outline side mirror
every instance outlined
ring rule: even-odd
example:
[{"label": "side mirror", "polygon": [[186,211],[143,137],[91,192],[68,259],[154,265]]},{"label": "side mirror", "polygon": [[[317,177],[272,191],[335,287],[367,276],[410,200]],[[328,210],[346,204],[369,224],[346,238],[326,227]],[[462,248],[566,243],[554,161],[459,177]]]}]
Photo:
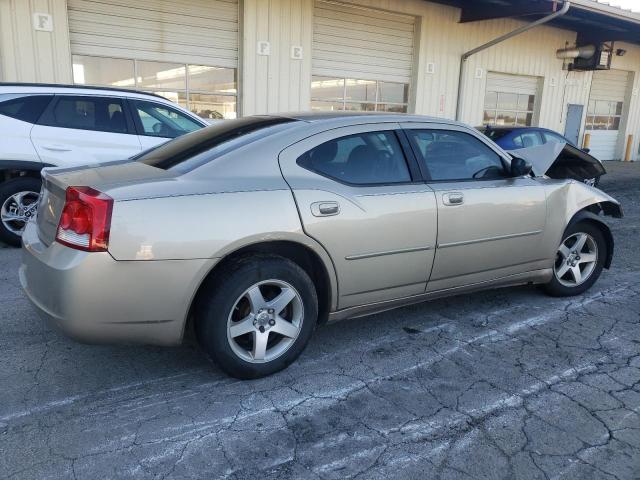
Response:
[{"label": "side mirror", "polygon": [[582,148],[581,150],[586,153],[588,153],[586,154],[590,153],[590,148]]},{"label": "side mirror", "polygon": [[532,170],[531,164],[522,158],[514,157],[511,162],[511,175],[514,177],[518,177],[525,176],[530,174]]}]

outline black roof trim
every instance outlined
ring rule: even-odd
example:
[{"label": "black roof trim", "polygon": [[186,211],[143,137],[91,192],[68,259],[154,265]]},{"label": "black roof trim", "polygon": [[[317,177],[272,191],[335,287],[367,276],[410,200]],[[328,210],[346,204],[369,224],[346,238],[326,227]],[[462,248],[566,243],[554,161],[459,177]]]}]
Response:
[{"label": "black roof trim", "polygon": [[0,82],[0,87],[40,87],[63,88],[71,88],[93,90],[113,91],[118,92],[137,94],[145,95],[154,97],[169,101],[169,100],[160,95],[153,93],[130,89],[100,86],[66,84],[46,83],[32,83],[10,82]]}]

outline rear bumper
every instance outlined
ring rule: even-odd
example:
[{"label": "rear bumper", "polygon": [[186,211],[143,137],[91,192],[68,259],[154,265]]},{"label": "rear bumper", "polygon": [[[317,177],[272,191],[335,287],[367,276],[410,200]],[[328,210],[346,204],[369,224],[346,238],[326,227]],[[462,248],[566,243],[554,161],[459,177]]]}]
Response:
[{"label": "rear bumper", "polygon": [[19,274],[23,289],[42,317],[67,335],[79,341],[90,343],[141,343],[159,345],[175,345],[181,342],[185,323],[193,296],[202,280],[216,262],[212,259],[150,261],[115,261],[108,252],[90,253],[75,250],[54,242],[48,247],[39,240],[36,225],[30,221],[25,230],[23,236],[22,263]]}]

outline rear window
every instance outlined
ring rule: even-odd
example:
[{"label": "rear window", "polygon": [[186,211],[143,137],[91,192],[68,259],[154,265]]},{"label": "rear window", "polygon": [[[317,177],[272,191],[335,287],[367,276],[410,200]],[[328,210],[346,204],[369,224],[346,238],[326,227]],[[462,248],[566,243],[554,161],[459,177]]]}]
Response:
[{"label": "rear window", "polygon": [[511,133],[511,130],[505,129],[495,129],[487,128],[485,129],[479,129],[483,134],[492,140],[495,141],[505,136],[510,133]]},{"label": "rear window", "polygon": [[23,121],[35,124],[53,97],[52,95],[22,95],[9,94],[5,95],[0,95],[0,114]]},{"label": "rear window", "polygon": [[263,116],[265,117],[249,117],[233,120],[226,120],[209,127],[190,133],[146,151],[131,159],[154,167],[166,170],[175,170],[185,173],[205,164],[231,151],[287,128],[289,124],[296,121],[288,118]]}]

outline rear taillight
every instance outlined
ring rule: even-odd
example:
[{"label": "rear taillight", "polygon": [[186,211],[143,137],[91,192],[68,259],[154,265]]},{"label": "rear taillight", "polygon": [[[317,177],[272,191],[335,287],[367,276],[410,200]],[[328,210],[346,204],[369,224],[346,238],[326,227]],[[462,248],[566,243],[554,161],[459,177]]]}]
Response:
[{"label": "rear taillight", "polygon": [[113,199],[105,194],[88,187],[81,186],[77,187],[68,187],[66,191],[66,201],[60,218],[55,241],[73,248],[93,252],[107,251],[113,203]]}]

